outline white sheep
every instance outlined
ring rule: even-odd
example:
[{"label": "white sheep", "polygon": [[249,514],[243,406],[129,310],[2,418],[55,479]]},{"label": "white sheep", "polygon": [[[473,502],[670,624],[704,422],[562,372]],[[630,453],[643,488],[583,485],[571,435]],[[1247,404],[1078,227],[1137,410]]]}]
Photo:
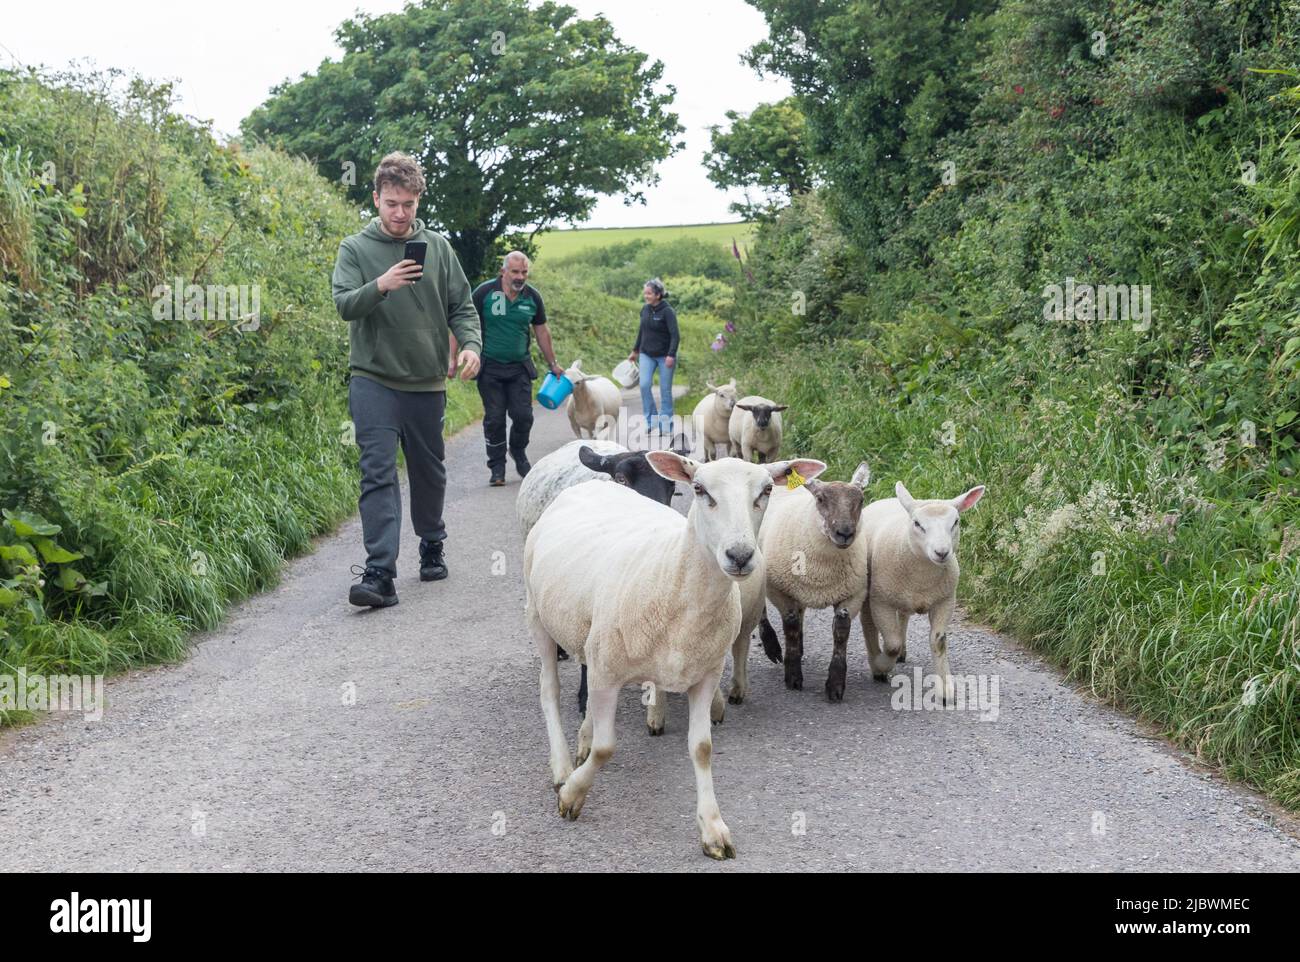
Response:
[{"label": "white sheep", "polygon": [[[742,704],[749,692],[747,661],[751,637],[763,615],[766,599],[765,589],[766,569],[764,559],[760,556],[751,577],[740,583],[741,611],[740,625],[731,647],[733,666],[731,686],[726,701],[735,704]],[[646,722],[650,736],[663,735],[667,719],[667,698],[665,693],[655,692],[648,702]],[[713,695],[710,708],[711,722],[720,724],[725,718],[725,706],[720,687]]]},{"label": "white sheep", "polygon": [[729,423],[738,395],[735,378],[720,387],[706,381],[709,392],[696,406],[692,414],[695,448],[701,453],[703,462],[713,461],[717,455],[717,444],[726,445],[730,452]]},{"label": "white sheep", "polygon": [[[806,608],[833,608],[833,650],[825,688],[828,699],[839,702],[843,698],[847,671],[847,645],[853,613],[859,611],[868,595],[869,549],[858,529],[863,510],[864,490],[870,479],[869,466],[863,461],[848,483],[811,480],[796,489],[774,496],[760,534],[760,546],[767,564],[767,595],[781,616],[785,640],[784,669],[786,687],[802,690],[803,619]],[[777,661],[782,652],[764,611],[760,630],[765,650],[771,660]]]},{"label": "white sheep", "polygon": [[859,613],[874,679],[885,682],[895,663],[906,655],[906,628],[912,614],[928,613],[931,649],[937,673],[941,679],[944,704],[955,701],[955,684],[951,674],[947,646],[948,625],[955,608],[959,569],[957,554],[961,513],[975,506],[986,490],[981,484],[950,500],[914,500],[902,482],[896,483],[896,498],[875,501],[862,511],[860,538],[869,545],[871,566],[870,592]]},{"label": "white sheep", "polygon": [[573,390],[564,407],[575,435],[579,438],[588,437],[612,440],[616,432],[617,421],[622,400],[621,390],[607,378],[583,373],[580,368],[581,360],[576,360],[564,373],[573,385]]},{"label": "white sheep", "polygon": [[[809,477],[825,467],[820,462],[804,460],[757,466],[726,460],[704,465],[668,451],[651,451],[646,457],[664,477],[692,485],[696,497],[686,516],[616,484],[585,482],[561,493],[533,527],[524,546],[525,616],[541,656],[540,699],[550,746],[550,765],[561,817],[577,819],[598,771],[613,755],[615,707],[622,686],[650,682],[656,691],[687,691],[689,704],[689,747],[696,774],[698,822],[704,854],[716,859],[735,857],[735,848],[717,805],[712,783],[710,704],[719,683],[727,649],[733,644],[743,616],[739,583],[752,575],[760,558],[757,535],[773,484],[783,482],[792,470]],[[591,690],[588,715],[580,728],[576,771],[560,724],[557,645],[581,654],[590,671]]]},{"label": "white sheep", "polygon": [[593,479],[612,480],[609,476],[593,470],[583,464],[579,456],[580,449],[587,446],[598,454],[610,454],[628,451],[626,447],[614,441],[598,440],[576,440],[567,443],[538,460],[521,483],[517,497],[516,510],[522,534],[525,539],[542,513],[562,491],[577,484]]},{"label": "white sheep", "polygon": [[735,403],[728,422],[729,453],[733,457],[738,457],[748,462],[753,460],[754,453],[758,452],[760,463],[771,461],[779,456],[783,433],[780,412],[787,409],[788,405],[781,405],[760,396],[747,396]]}]

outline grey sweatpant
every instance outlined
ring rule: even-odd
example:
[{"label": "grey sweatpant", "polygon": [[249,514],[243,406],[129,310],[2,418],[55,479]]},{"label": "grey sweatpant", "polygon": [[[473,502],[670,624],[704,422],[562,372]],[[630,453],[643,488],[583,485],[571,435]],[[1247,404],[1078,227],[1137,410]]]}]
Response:
[{"label": "grey sweatpant", "polygon": [[399,441],[405,455],[410,491],[410,511],[414,532],[422,539],[441,542],[446,536],[443,514],[446,483],[443,434],[446,396],[444,392],[409,392],[394,390],[354,373],[349,386],[349,408],[360,453],[361,487],[359,505],[368,564],[395,576],[401,525],[401,499],[396,459]]}]

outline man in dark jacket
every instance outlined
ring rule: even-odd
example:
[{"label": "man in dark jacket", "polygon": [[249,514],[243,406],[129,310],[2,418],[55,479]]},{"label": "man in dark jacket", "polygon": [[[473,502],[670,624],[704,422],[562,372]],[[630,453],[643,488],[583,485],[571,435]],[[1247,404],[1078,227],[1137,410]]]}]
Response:
[{"label": "man in dark jacket", "polygon": [[[530,357],[530,329],[536,333],[538,344],[551,372],[559,377],[564,371],[557,363],[547,322],[545,307],[539,292],[527,283],[530,266],[529,258],[520,251],[512,251],[504,259],[499,276],[475,289],[472,299],[481,323],[483,364],[476,383],[485,408],[483,424],[491,486],[503,486],[505,482],[505,464],[507,448],[521,478],[531,469],[526,453],[533,421],[532,402],[532,384],[537,374]],[[511,421],[508,440],[506,429],[507,413]]]},{"label": "man in dark jacket", "polygon": [[[394,585],[400,536],[401,502],[395,455],[399,441],[405,455],[410,485],[411,521],[420,542],[420,578],[428,582],[448,577],[443,548],[446,532],[443,515],[446,482],[443,436],[446,381],[459,365],[462,380],[478,372],[481,338],[467,279],[449,243],[414,216],[426,182],[418,163],[408,155],[395,152],[384,157],[375,173],[373,197],[379,217],[341,243],[331,284],[339,315],[349,322],[350,364],[349,406],[360,456],[361,492],[359,504],[367,561],[359,584],[352,586],[348,600],[355,606],[386,607],[398,603]],[[428,244],[424,264],[404,257],[405,244],[411,240]],[[449,358],[449,335],[454,330],[462,349],[454,362]]]}]

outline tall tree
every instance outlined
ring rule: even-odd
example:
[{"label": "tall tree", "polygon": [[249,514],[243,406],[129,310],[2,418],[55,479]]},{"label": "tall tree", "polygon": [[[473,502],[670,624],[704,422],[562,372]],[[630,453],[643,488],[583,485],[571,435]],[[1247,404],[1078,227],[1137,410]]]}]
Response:
[{"label": "tall tree", "polygon": [[944,159],[934,149],[946,135],[964,128],[983,88],[976,74],[995,0],[748,0],[768,21],[769,37],[751,48],[746,59],[756,69],[789,77],[808,121],[808,150],[820,173],[829,181],[831,208],[860,245],[868,249],[907,220],[908,211],[938,184]]},{"label": "tall tree", "polygon": [[323,174],[337,180],[352,172],[349,194],[360,205],[370,205],[370,174],[381,155],[400,148],[421,161],[428,182],[422,211],[433,227],[447,233],[470,278],[481,276],[484,257],[496,239],[512,228],[542,229],[557,222],[586,219],[600,196],[625,192],[628,203],[645,200],[640,187],[656,182],[652,166],[685,145],[673,139],[684,130],[669,108],[676,93],[671,85],[660,91],[663,64],[620,42],[606,18],[577,19],[574,8],[546,1],[531,8],[525,0],[422,0],[397,13],[373,17],[361,13],[340,25],[335,35],[344,52],[339,61],[323,61],[316,73],[283,83],[242,124],[245,135],[274,141],[314,159]]},{"label": "tall tree", "polygon": [[[746,117],[732,110],[725,113],[731,128],[725,131],[718,125],[711,127],[711,149],[703,156],[709,179],[720,188],[746,188],[746,202],[732,204],[730,209],[747,217],[760,216],[775,207],[779,198],[788,201],[794,195],[812,188],[812,178],[805,149],[805,118],[792,97],[776,103],[759,105]],[[749,188],[760,189],[766,196],[765,203],[755,203],[749,199]]]}]

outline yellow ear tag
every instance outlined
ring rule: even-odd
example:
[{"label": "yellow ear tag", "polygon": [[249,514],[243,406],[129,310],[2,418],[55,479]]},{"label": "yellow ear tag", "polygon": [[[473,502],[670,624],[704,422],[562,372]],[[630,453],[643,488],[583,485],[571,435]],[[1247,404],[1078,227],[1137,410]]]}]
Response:
[{"label": "yellow ear tag", "polygon": [[789,474],[787,481],[787,486],[788,490],[793,490],[805,484],[805,480],[797,471],[794,467],[790,467]]}]

